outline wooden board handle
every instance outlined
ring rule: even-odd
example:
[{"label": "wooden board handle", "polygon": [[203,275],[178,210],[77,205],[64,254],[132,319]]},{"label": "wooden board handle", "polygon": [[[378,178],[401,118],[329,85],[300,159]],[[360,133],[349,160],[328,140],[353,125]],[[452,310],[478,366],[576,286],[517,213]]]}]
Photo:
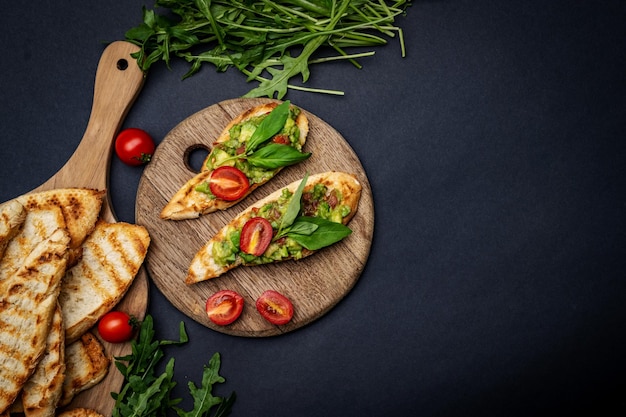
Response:
[{"label": "wooden board handle", "polygon": [[115,137],[124,119],[142,88],[145,77],[144,73],[139,67],[131,54],[139,50],[138,46],[125,41],[116,41],[107,46],[101,57],[96,71],[92,109],[86,130],[80,144],[65,165],[51,178],[36,190],[60,188],[67,186],[105,189],[108,185],[109,164]]}]

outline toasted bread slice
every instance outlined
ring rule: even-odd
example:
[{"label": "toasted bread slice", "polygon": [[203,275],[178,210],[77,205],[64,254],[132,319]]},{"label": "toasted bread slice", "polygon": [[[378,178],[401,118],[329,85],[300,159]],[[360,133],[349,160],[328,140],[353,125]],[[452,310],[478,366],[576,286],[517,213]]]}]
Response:
[{"label": "toasted bread slice", "polygon": [[11,200],[0,205],[0,259],[1,259],[8,244],[8,243],[19,231],[26,218],[26,210],[20,202],[16,200]]},{"label": "toasted bread slice", "polygon": [[[192,260],[186,279],[186,284],[191,284],[217,277],[230,270],[240,265],[246,265],[242,257],[237,255],[232,263],[220,263],[214,256],[214,246],[226,241],[233,230],[241,230],[246,222],[251,218],[256,216],[256,212],[267,204],[278,201],[283,194],[284,188],[294,193],[302,181],[298,180],[285,187],[274,192],[245,209],[223,228],[199,250]],[[308,177],[303,193],[309,193],[318,183],[326,186],[328,196],[338,196],[339,200],[331,204],[345,206],[349,211],[340,221],[346,225],[352,218],[356,214],[361,193],[361,185],[354,175],[341,172],[326,172]],[[264,261],[257,258],[254,264],[283,261],[294,257],[286,256],[279,259]],[[300,258],[312,255],[315,251],[303,249]],[[277,249],[273,246],[272,250]]]},{"label": "toasted bread slice", "polygon": [[[224,210],[238,203],[260,186],[266,183],[280,171],[282,167],[271,170],[265,170],[262,178],[257,181],[251,181],[249,189],[238,200],[230,201],[209,197],[206,193],[195,190],[197,186],[210,180],[213,170],[207,168],[207,162],[215,157],[213,152],[222,145],[230,141],[232,128],[245,122],[268,114],[279,105],[275,102],[254,107],[240,114],[227,125],[215,142],[213,150],[207,157],[200,172],[188,181],[179,189],[162,210],[160,215],[162,219],[177,220],[190,219],[219,210]],[[296,110],[290,116],[283,131],[278,134],[285,135],[291,131],[296,143],[290,145],[299,150],[304,146],[309,129],[308,120],[305,113],[291,104],[291,109]],[[244,148],[254,129],[241,133],[237,143]],[[232,165],[234,161],[228,164]]]},{"label": "toasted bread slice", "polygon": [[65,221],[60,207],[50,205],[50,206],[33,209],[27,212],[22,228],[9,242],[0,263],[0,285],[17,271],[34,248],[49,237],[54,232],[60,228],[65,228]]},{"label": "toasted bread slice", "polygon": [[65,344],[64,331],[60,307],[57,306],[52,320],[52,324],[47,339],[44,355],[39,362],[35,371],[23,388],[21,396],[23,411],[26,417],[54,417],[62,392],[65,373]]},{"label": "toasted bread slice", "polygon": [[65,359],[66,357],[66,367],[65,378],[62,389],[62,396],[58,406],[64,406],[70,403],[77,394],[94,386],[104,379],[109,370],[110,360],[105,353],[104,347],[100,342],[91,332],[87,332],[76,341],[66,346]]},{"label": "toasted bread slice", "polygon": [[64,411],[57,415],[57,417],[104,417],[103,415],[92,409],[84,408],[78,408]]},{"label": "toasted bread slice", "polygon": [[100,220],[82,245],[82,256],[79,262],[68,270],[64,278],[59,300],[62,309],[66,331],[66,343],[71,343],[76,340],[97,322],[101,317],[118,303],[129,288],[145,258],[150,241],[147,230],[142,226],[120,222],[110,223]]},{"label": "toasted bread slice", "polygon": [[70,238],[66,230],[60,228],[35,247],[25,259],[19,269],[2,283],[2,292],[0,292],[0,413],[4,412],[14,401],[16,397],[34,371],[46,347],[46,341],[57,302],[61,281],[66,269]]},{"label": "toasted bread slice", "polygon": [[101,190],[97,190],[82,188],[66,188],[39,192],[23,195],[16,199],[28,210],[38,209],[46,207],[50,205],[55,205],[61,208],[71,238],[70,249],[76,249],[80,246],[88,234],[92,231],[99,216],[106,192]]},{"label": "toasted bread slice", "polygon": [[106,192],[105,191],[82,188],[66,188],[45,191],[28,194],[16,198],[28,211],[32,210],[45,208],[51,205],[59,207],[62,211],[71,240],[70,245],[70,256],[68,260],[68,266],[74,265],[81,256],[80,246],[86,237],[93,229],[100,213]]}]

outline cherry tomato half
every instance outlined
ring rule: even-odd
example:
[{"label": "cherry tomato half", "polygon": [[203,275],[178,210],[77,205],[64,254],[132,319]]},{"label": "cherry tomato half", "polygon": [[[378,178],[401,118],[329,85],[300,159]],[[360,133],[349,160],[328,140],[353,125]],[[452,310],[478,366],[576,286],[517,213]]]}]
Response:
[{"label": "cherry tomato half", "polygon": [[117,155],[121,161],[128,165],[137,166],[144,164],[150,161],[155,150],[155,144],[151,136],[144,130],[136,128],[129,128],[121,131],[118,135],[115,142],[115,150]]},{"label": "cherry tomato half", "polygon": [[240,249],[244,252],[255,256],[259,256],[263,254],[271,242],[273,235],[273,229],[271,223],[266,219],[262,217],[253,217],[245,223],[242,229],[240,237]]},{"label": "cherry tomato half", "polygon": [[263,317],[265,319],[271,323],[277,325],[282,325],[287,323],[292,319],[294,311],[293,305],[289,299],[283,295],[273,290],[267,290],[256,300],[256,308]]},{"label": "cherry tomato half", "polygon": [[223,166],[215,169],[211,175],[209,183],[211,192],[218,198],[227,201],[234,201],[244,196],[250,187],[248,179],[244,173],[235,167],[229,166]]},{"label": "cherry tomato half", "polygon": [[231,290],[221,290],[212,295],[206,302],[206,312],[210,320],[217,325],[228,325],[235,321],[241,314],[243,309],[244,301],[243,297],[236,292]]},{"label": "cherry tomato half", "polygon": [[110,311],[101,318],[98,324],[98,331],[104,340],[111,343],[119,343],[127,341],[131,339],[137,327],[138,323],[136,319],[125,312],[119,311]]}]

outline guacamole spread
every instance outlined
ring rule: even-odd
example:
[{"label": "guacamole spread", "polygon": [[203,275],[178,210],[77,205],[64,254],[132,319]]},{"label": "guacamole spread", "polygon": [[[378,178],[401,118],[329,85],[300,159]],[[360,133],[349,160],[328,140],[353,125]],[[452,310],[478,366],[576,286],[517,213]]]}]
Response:
[{"label": "guacamole spread", "polygon": [[[300,259],[303,255],[304,247],[287,234],[277,239],[273,239],[269,246],[261,256],[250,255],[242,251],[239,246],[241,230],[230,226],[226,232],[226,239],[213,245],[212,255],[216,263],[220,265],[226,265],[234,263],[240,257],[244,264],[252,265],[269,263],[289,258]],[[314,217],[336,223],[342,223],[343,219],[350,214],[350,207],[342,204],[342,195],[337,189],[329,189],[324,184],[318,183],[311,190],[303,192],[300,207],[300,216]],[[292,192],[285,188],[282,192],[280,198],[253,210],[251,217],[262,217],[268,220],[272,226],[275,235],[280,227],[282,219],[293,196]]]}]

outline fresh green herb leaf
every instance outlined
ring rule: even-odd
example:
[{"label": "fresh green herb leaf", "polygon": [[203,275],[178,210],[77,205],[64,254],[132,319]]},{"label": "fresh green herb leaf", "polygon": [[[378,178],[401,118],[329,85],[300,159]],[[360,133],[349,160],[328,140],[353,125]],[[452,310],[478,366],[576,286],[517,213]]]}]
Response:
[{"label": "fresh green herb leaf", "polygon": [[293,229],[289,230],[287,235],[305,248],[311,250],[317,250],[340,241],[352,233],[351,229],[340,223],[336,223],[322,218],[302,216],[297,218],[295,225],[300,222],[314,224],[316,227],[313,233],[302,234]]},{"label": "fresh green herb leaf", "polygon": [[273,143],[262,147],[245,158],[252,165],[261,168],[270,170],[295,164],[307,159],[312,154],[301,152],[290,146],[282,144]]},{"label": "fresh green herb leaf", "polygon": [[289,116],[289,112],[290,102],[287,100],[276,107],[264,118],[254,131],[246,145],[246,150],[248,153],[253,152],[262,144],[267,141],[283,129]]},{"label": "fresh green herb leaf", "polygon": [[[248,91],[247,97],[274,96],[280,99],[291,89],[341,95],[342,91],[304,87],[290,82],[296,77],[301,76],[303,85],[309,80],[311,65],[346,59],[360,69],[357,59],[373,55],[373,50],[350,55],[345,49],[382,46],[386,44],[388,39],[398,35],[402,57],[406,55],[402,31],[395,23],[396,18],[405,14],[411,0],[345,0],[339,1],[317,0],[154,0],[154,10],[143,9],[143,20],[141,24],[128,30],[125,35],[127,40],[140,46],[140,51],[133,55],[144,72],[157,62],[162,61],[169,67],[172,57],[182,58],[191,65],[183,79],[196,74],[204,64],[211,64],[220,72],[233,67],[247,76],[247,81],[259,81],[259,86]],[[337,56],[321,56],[321,51],[337,51]],[[163,11],[159,15],[155,10]]]},{"label": "fresh green herb leaf", "polygon": [[[221,397],[216,397],[212,395],[212,388],[215,384],[225,382],[225,379],[219,375],[219,370],[221,363],[219,354],[215,353],[209,362],[209,365],[204,367],[201,386],[199,389],[191,380],[188,384],[189,390],[194,400],[193,403],[194,405],[193,410],[188,412],[181,409],[175,409],[179,417],[201,417],[207,415],[210,409],[217,405],[219,405],[225,400]],[[227,415],[223,411],[221,415]]]},{"label": "fresh green herb leaf", "polygon": [[[115,358],[115,365],[124,377],[124,384],[119,393],[110,393],[115,400],[115,405],[112,413],[113,417],[142,417],[165,416],[168,410],[180,410],[175,406],[183,400],[179,398],[172,398],[172,392],[177,383],[173,381],[175,358],[169,358],[164,371],[158,376],[156,371],[157,366],[164,357],[163,346],[170,345],[179,345],[189,342],[183,321],[179,327],[179,340],[155,340],[155,334],[152,317],[148,314],[142,323],[138,338],[131,342],[131,354]],[[212,395],[212,386],[216,383],[225,381],[218,373],[220,364],[219,356],[216,352],[205,369],[202,387],[190,389],[194,400],[194,409],[184,416],[208,416],[211,408],[219,404],[215,417],[228,415],[236,398],[234,393],[226,399]]]},{"label": "fresh green herb leaf", "polygon": [[307,172],[294,193],[291,198],[288,204],[285,212],[282,217],[281,222],[278,229],[277,234],[280,235],[284,229],[292,225],[292,224],[300,212],[301,206],[301,200],[303,191],[308,179],[309,174]]},{"label": "fresh green herb leaf", "polygon": [[[175,384],[168,373],[170,368],[166,368],[166,372],[159,377],[155,375],[155,367],[165,355],[161,347],[167,345],[177,345],[186,343],[188,339],[183,322],[179,323],[179,341],[169,340],[154,340],[155,333],[151,316],[147,315],[141,324],[138,339],[131,342],[131,354],[116,358],[115,365],[122,374],[127,382],[119,393],[111,393],[116,402],[112,417],[147,416],[153,416],[156,410],[163,411],[181,401],[177,399],[170,399],[170,394]],[[170,365],[173,369],[173,358]]]}]

